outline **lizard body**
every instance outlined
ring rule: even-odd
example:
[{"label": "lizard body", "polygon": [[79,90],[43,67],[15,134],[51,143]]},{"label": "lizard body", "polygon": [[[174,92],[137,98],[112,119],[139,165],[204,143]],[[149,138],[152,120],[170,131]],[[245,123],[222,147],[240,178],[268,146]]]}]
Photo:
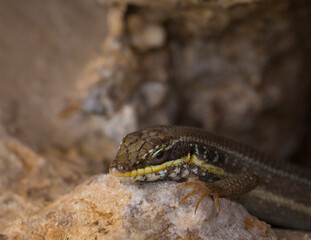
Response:
[{"label": "lizard body", "polygon": [[288,163],[276,161],[257,151],[251,147],[210,133],[202,129],[178,126],[157,126],[128,134],[122,141],[116,159],[111,163],[110,170],[111,175],[122,180],[147,181],[167,180],[182,181],[195,176],[201,181],[206,183],[206,188],[210,190],[202,194],[213,196],[216,201],[220,197],[239,197],[238,201],[242,203],[250,213],[265,221],[278,226],[297,229],[311,230],[311,172]]}]

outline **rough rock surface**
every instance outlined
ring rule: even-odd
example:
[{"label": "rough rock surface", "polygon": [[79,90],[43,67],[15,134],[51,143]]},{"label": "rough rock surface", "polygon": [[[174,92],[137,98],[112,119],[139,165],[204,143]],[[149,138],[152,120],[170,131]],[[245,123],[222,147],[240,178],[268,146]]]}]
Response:
[{"label": "rough rock surface", "polygon": [[179,188],[176,182],[163,182],[144,184],[121,183],[108,175],[99,175],[87,180],[69,193],[60,197],[56,201],[33,214],[25,216],[18,220],[10,227],[4,231],[5,236],[11,239],[101,239],[107,240],[112,239],[206,239],[210,240],[217,239],[229,240],[240,239],[255,239],[260,240],[267,239],[302,239],[306,240],[311,239],[311,234],[279,230],[275,233],[269,225],[249,215],[245,209],[239,204],[226,199],[220,199],[221,208],[217,217],[213,199],[205,198],[195,214],[194,207],[197,199],[195,196],[189,199],[184,204],[179,204],[181,197],[188,193],[190,189]]},{"label": "rough rock surface", "polygon": [[74,85],[82,70],[89,60],[97,56],[102,42],[106,35],[105,21],[107,17],[106,8],[98,4],[96,0],[85,1],[79,0],[72,2],[65,2],[61,0],[48,0],[44,2],[35,0],[24,1],[20,0],[0,1],[0,47],[1,51],[0,60],[0,123],[8,133],[37,149],[50,149],[52,145],[63,148],[76,144],[81,138],[84,129],[81,125],[73,130],[74,121],[67,121],[62,111],[74,91]]},{"label": "rough rock surface", "polygon": [[27,213],[31,213],[37,211],[41,208],[54,200],[58,196],[70,191],[70,190],[88,176],[92,174],[82,164],[71,162],[64,162],[60,159],[51,157],[48,159],[36,153],[20,142],[15,139],[6,137],[0,140],[0,229],[0,233],[5,228],[11,225],[11,222],[21,217]]},{"label": "rough rock surface", "polygon": [[16,222],[12,227],[8,228],[5,232],[12,239],[104,239],[208,239],[276,239],[276,235],[268,225],[256,219],[248,214],[243,207],[238,204],[225,199],[221,199],[221,209],[217,217],[213,200],[205,198],[195,215],[193,207],[197,199],[193,197],[185,203],[179,206],[180,197],[187,193],[187,189],[178,189],[178,184],[173,182],[152,183],[143,185],[123,184],[107,175],[100,175],[89,180],[77,187],[74,191],[59,198],[53,203],[31,216],[26,217]]},{"label": "rough rock surface", "polygon": [[[302,23],[311,21],[311,3],[306,1],[185,1],[181,2],[173,0],[165,1],[103,1],[103,5],[109,7],[107,36],[101,56],[89,64],[85,76],[81,77],[78,85],[84,90],[81,96],[83,104],[82,111],[97,120],[98,128],[110,136],[120,139],[121,133],[119,125],[125,132],[149,125],[173,123],[203,127],[248,143],[282,160],[288,159],[300,148],[307,148],[302,143],[308,134],[309,124],[311,114],[309,106],[311,81],[308,64],[311,54],[310,27]],[[146,32],[154,38],[152,42],[146,36]]]}]

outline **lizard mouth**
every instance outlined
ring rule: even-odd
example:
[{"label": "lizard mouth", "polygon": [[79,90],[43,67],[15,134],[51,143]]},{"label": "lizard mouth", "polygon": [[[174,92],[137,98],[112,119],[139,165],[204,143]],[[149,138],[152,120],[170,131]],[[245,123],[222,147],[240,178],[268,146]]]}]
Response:
[{"label": "lizard mouth", "polygon": [[167,171],[168,168],[172,169],[171,170],[177,166],[182,164],[187,163],[187,158],[182,158],[175,160],[169,161],[159,165],[149,166],[143,168],[131,170],[132,171],[122,172],[118,170],[118,169],[114,167],[109,169],[109,173],[114,177],[120,180],[125,180],[146,181],[154,181],[165,178]]}]

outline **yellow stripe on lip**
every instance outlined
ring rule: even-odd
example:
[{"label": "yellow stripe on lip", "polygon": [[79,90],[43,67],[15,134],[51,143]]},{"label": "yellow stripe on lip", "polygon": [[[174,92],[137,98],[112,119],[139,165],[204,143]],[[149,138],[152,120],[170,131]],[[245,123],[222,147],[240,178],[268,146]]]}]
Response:
[{"label": "yellow stripe on lip", "polygon": [[211,164],[209,164],[203,160],[197,158],[196,156],[188,154],[188,156],[186,156],[180,159],[170,161],[159,165],[153,166],[148,166],[144,168],[138,169],[134,169],[134,170],[123,173],[119,171],[115,168],[111,169],[109,169],[110,174],[114,177],[116,177],[122,180],[125,180],[131,178],[136,177],[140,175],[144,175],[153,173],[158,172],[172,166],[186,163],[195,165],[199,167],[209,173],[214,174],[220,177],[224,177],[228,174],[222,168]]},{"label": "yellow stripe on lip", "polygon": [[144,168],[138,169],[137,169],[123,173],[119,171],[115,168],[110,168],[109,171],[112,176],[117,177],[135,177],[140,175],[149,174],[153,173],[158,172],[167,168],[171,166],[181,164],[186,163],[188,159],[186,157],[184,158],[183,158],[167,162],[164,163],[160,165],[152,166],[148,166]]}]

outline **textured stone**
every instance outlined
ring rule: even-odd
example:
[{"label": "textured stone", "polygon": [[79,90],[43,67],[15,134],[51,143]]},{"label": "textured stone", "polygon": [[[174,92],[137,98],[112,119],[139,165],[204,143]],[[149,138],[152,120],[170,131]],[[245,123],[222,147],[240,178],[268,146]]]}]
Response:
[{"label": "textured stone", "polygon": [[282,240],[310,240],[311,238],[311,234],[309,233],[303,232],[291,231],[287,230],[275,229],[275,232],[277,236],[277,239]]},{"label": "textured stone", "polygon": [[27,213],[31,213],[37,211],[41,208],[55,199],[56,197],[69,191],[80,182],[89,174],[85,168],[77,162],[74,167],[69,162],[65,163],[59,159],[55,158],[48,159],[39,155],[20,142],[12,138],[7,138],[0,139],[0,202],[1,206],[0,211],[0,234],[5,227],[11,226],[11,222],[19,218]]},{"label": "textured stone", "polygon": [[100,6],[96,0],[85,1],[81,0],[66,3],[61,0],[49,0],[45,2],[34,0],[26,1],[20,0],[0,1],[0,43],[1,47],[0,62],[0,121],[7,133],[21,140],[37,149],[50,149],[52,145],[62,148],[72,147],[78,141],[85,132],[80,121],[76,126],[77,118],[72,120],[64,117],[61,113],[69,104],[73,113],[77,112],[77,107],[71,100],[75,90],[74,86],[84,67],[92,57],[97,56],[101,44],[106,35],[105,21],[107,17],[105,8]]},{"label": "textured stone", "polygon": [[128,22],[128,27],[130,34],[129,39],[130,37],[131,43],[135,48],[136,48],[142,51],[145,51],[153,49],[162,47],[165,43],[166,33],[164,29],[161,25],[153,23],[149,24],[144,21],[145,20],[137,16],[134,15],[129,17]]},{"label": "textured stone", "polygon": [[221,198],[221,209],[217,217],[213,200],[206,198],[201,204],[198,211],[194,214],[194,206],[197,198],[193,197],[179,206],[179,199],[190,190],[178,188],[178,183],[166,182],[137,185],[133,184],[123,184],[107,175],[100,175],[85,182],[70,193],[63,196],[34,215],[25,217],[6,230],[5,234],[14,239],[39,239],[43,238],[52,239],[169,239],[276,239],[276,236],[271,228],[266,224],[249,215],[241,205]]},{"label": "textured stone", "polygon": [[[289,159],[302,145],[303,138],[307,131],[310,112],[308,105],[311,84],[307,64],[310,60],[311,51],[309,27],[300,23],[310,21],[311,5],[303,1],[272,1],[268,3],[264,1],[204,1],[145,1],[141,0],[129,1],[100,1],[106,6],[110,7],[114,19],[108,27],[111,31],[104,46],[101,61],[116,61],[116,65],[99,65],[96,71],[88,70],[96,80],[91,86],[100,94],[100,98],[93,97],[92,91],[81,98],[86,103],[90,97],[96,107],[86,112],[91,115],[99,115],[96,109],[112,109],[108,112],[101,112],[100,117],[109,119],[126,105],[130,104],[135,110],[135,126],[141,127],[158,124],[182,124],[202,127],[253,145],[264,152],[269,153],[280,160]],[[149,27],[159,29],[164,40],[153,39],[158,42],[154,46],[143,37]],[[99,69],[113,73],[109,75],[96,74]],[[116,35],[113,25],[120,26]],[[161,83],[164,90],[157,94]],[[151,101],[152,96],[158,96],[155,100]],[[108,92],[119,93],[111,96]],[[80,83],[88,80],[83,78]]]}]

